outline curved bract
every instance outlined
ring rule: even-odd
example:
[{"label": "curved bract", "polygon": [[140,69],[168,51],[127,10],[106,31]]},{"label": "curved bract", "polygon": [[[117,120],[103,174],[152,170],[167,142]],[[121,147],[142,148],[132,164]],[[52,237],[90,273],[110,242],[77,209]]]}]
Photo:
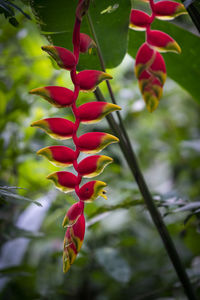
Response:
[{"label": "curved bract", "polygon": [[63,118],[48,118],[33,122],[31,126],[40,128],[52,137],[59,140],[72,139],[74,143],[75,149],[60,145],[51,146],[40,149],[37,154],[41,155],[57,166],[66,167],[72,165],[77,174],[65,171],[54,172],[47,176],[47,179],[51,180],[59,190],[65,193],[73,191],[75,192],[79,200],[70,207],[65,216],[62,224],[64,228],[67,228],[64,240],[63,259],[63,271],[67,272],[74,261],[81,248],[83,242],[85,231],[85,223],[84,210],[85,202],[90,202],[101,196],[106,199],[105,191],[106,183],[97,180],[88,182],[80,187],[82,177],[89,178],[99,175],[103,171],[105,167],[113,161],[110,157],[103,155],[93,155],[85,158],[78,163],[78,159],[80,152],[91,153],[95,153],[100,151],[110,144],[118,142],[118,138],[110,134],[99,132],[89,132],[77,137],[77,133],[80,123],[92,123],[100,121],[103,117],[112,112],[121,108],[117,105],[104,102],[100,103],[96,102],[86,103],[77,108],[76,103],[80,91],[90,92],[94,90],[103,80],[107,80],[112,78],[109,74],[96,70],[85,70],[77,73],[76,68],[79,58],[80,52],[84,53],[96,46],[92,39],[84,33],[80,33],[81,21],[88,8],[85,0],[79,0],[75,15],[75,24],[73,34],[73,53],[67,49],[60,47],[50,45],[41,47],[57,62],[59,67],[70,71],[71,78],[74,85],[74,91],[70,90],[64,87],[50,86],[34,89],[29,93],[38,95],[42,97],[50,103],[58,108],[63,108],[70,107],[74,115],[75,119],[75,123]]}]

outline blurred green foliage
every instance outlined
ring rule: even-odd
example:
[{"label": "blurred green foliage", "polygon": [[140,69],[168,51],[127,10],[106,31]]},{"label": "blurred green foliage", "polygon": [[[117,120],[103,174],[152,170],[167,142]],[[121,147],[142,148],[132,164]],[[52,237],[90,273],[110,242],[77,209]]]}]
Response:
[{"label": "blurred green foliage", "polygon": [[[61,224],[66,211],[74,201],[75,195],[65,195],[60,192],[54,193],[54,187],[44,178],[51,172],[58,169],[43,159],[36,157],[36,151],[40,148],[57,143],[42,132],[30,127],[30,123],[41,118],[54,116],[73,117],[69,109],[59,110],[39,98],[28,94],[29,89],[52,84],[73,88],[68,73],[54,68],[50,59],[39,48],[47,42],[40,34],[34,21],[28,21],[20,12],[15,14],[19,22],[18,28],[14,27],[0,14],[0,52],[0,158],[1,162],[0,177],[0,239],[1,243],[0,262],[0,299],[63,299],[74,300],[81,299],[110,300],[132,299],[136,300],[147,299],[185,299],[182,289],[165,251],[163,245],[144,205],[136,185],[117,144],[107,148],[103,153],[114,158],[114,162],[98,178],[108,183],[108,200],[98,199],[95,203],[86,205],[87,222],[88,226],[82,250],[72,268],[65,276],[62,272],[62,244],[64,233]],[[146,111],[133,72],[134,61],[127,56],[120,66],[109,71],[114,77],[112,84],[118,103],[122,108],[122,116],[145,176],[170,232],[193,284],[200,297],[200,248],[199,221],[200,207],[199,202],[200,154],[200,106],[182,89],[169,78],[165,86],[164,94],[157,111],[151,114]],[[81,126],[80,133],[93,130],[110,131],[105,120],[100,123],[88,126]],[[79,103],[94,100],[94,94],[80,94]],[[110,101],[105,84],[100,84],[107,101]],[[42,224],[33,230],[32,226],[38,222]],[[32,15],[25,5],[22,9]],[[42,207],[37,206],[33,201],[41,203]],[[72,146],[70,139],[66,144]],[[199,78],[194,77],[194,81],[198,82]],[[21,2],[15,1],[18,5],[22,6]],[[43,218],[40,214],[45,210]],[[20,252],[24,250],[20,259]]]}]

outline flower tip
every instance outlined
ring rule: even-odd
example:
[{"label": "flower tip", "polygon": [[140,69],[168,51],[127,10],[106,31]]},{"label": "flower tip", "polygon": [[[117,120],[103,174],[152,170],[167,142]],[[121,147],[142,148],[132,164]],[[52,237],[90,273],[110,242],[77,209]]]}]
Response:
[{"label": "flower tip", "polygon": [[43,97],[46,96],[47,92],[45,88],[43,87],[44,88],[39,88],[31,89],[33,90],[29,91],[29,94],[33,94],[43,96]]},{"label": "flower tip", "polygon": [[53,173],[49,174],[47,177],[46,175],[46,179],[54,181],[56,178],[55,179],[56,173]]},{"label": "flower tip", "polygon": [[113,79],[113,78],[110,74],[103,72],[102,77],[103,79],[107,79],[108,80]]},{"label": "flower tip", "polygon": [[35,94],[37,89],[38,88],[34,89],[33,89],[29,91],[29,94]]},{"label": "flower tip", "polygon": [[118,138],[115,136],[113,136],[113,143],[115,143],[119,142],[119,138]]},{"label": "flower tip", "polygon": [[42,46],[41,48],[42,50],[47,52],[48,51],[52,50],[54,47],[49,45],[47,46]]},{"label": "flower tip", "polygon": [[38,155],[43,155],[43,152],[44,148],[39,150],[35,153]]}]

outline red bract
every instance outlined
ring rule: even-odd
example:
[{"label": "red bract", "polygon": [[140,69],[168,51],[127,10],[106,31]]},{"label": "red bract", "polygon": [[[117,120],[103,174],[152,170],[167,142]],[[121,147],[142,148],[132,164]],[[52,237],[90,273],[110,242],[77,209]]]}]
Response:
[{"label": "red bract", "polygon": [[82,33],[80,33],[80,52],[84,53],[91,49],[96,47],[96,45],[94,41],[86,34]]},{"label": "red bract", "polygon": [[81,200],[85,202],[91,202],[95,200],[96,198],[100,196],[106,199],[106,193],[104,189],[107,186],[106,183],[105,183],[101,181],[90,181],[82,186],[79,191],[79,195],[80,199]]},{"label": "red bract", "polygon": [[112,143],[115,143],[119,141],[115,136],[106,133],[100,132],[89,132],[91,133],[87,133],[79,137],[78,140],[77,144],[80,150],[81,151],[87,153],[95,153],[99,152],[103,149],[108,145]]},{"label": "red bract", "polygon": [[71,149],[65,146],[49,146],[51,147],[46,147],[38,151],[37,154],[41,155],[45,157],[56,166],[67,166],[72,165],[75,158],[75,152]]},{"label": "red bract", "polygon": [[77,254],[78,253],[74,244],[72,241],[70,230],[70,228],[68,228],[65,235],[63,248],[63,272],[67,272],[69,269],[71,265],[75,261]]},{"label": "red bract", "polygon": [[82,160],[78,165],[78,166],[77,170],[80,175],[87,178],[91,178],[98,175],[102,172],[103,172],[104,168],[113,161],[113,159],[107,156],[101,155],[93,155]]},{"label": "red bract", "polygon": [[76,59],[73,53],[65,48],[53,46],[42,46],[42,50],[43,50],[46,52],[57,62],[58,66],[67,70],[71,70],[75,67],[76,63]]},{"label": "red bract", "polygon": [[77,251],[78,252],[79,252],[83,242],[85,231],[85,218],[83,214],[78,218],[78,219],[75,224],[71,227],[70,226],[70,230],[71,238],[74,244]]},{"label": "red bract", "polygon": [[74,143],[74,150],[68,147],[59,145],[51,146],[41,149],[36,153],[46,157],[49,161],[57,166],[66,166],[73,165],[77,175],[66,171],[61,171],[55,172],[47,176],[47,179],[53,181],[56,187],[64,193],[74,191],[78,197],[79,201],[71,206],[64,218],[62,227],[67,228],[64,240],[63,255],[63,271],[67,272],[74,261],[82,245],[85,232],[85,223],[84,210],[85,202],[89,202],[94,200],[99,196],[106,198],[105,191],[106,183],[99,181],[92,181],[85,183],[81,188],[80,185],[83,177],[90,178],[99,175],[107,165],[112,162],[112,158],[102,155],[95,155],[85,158],[78,162],[79,152],[94,153],[98,152],[110,144],[119,141],[115,136],[101,132],[90,132],[77,137],[77,133],[80,123],[94,123],[100,121],[103,117],[112,112],[121,108],[117,105],[104,102],[98,102],[86,103],[77,108],[76,103],[79,95],[79,91],[93,91],[99,83],[104,80],[112,78],[108,73],[95,70],[86,70],[82,71],[77,74],[76,65],[78,64],[80,52],[84,53],[96,45],[92,39],[84,33],[80,33],[80,28],[83,15],[87,12],[89,4],[89,0],[79,0],[76,12],[76,18],[73,33],[73,53],[65,48],[50,46],[45,46],[41,48],[52,56],[60,67],[69,70],[74,87],[73,91],[63,87],[51,86],[33,89],[30,93],[41,96],[55,106],[59,108],[71,107],[75,119],[74,123],[63,118],[48,118],[34,122],[30,126],[39,127],[52,137],[59,140],[72,139]]},{"label": "red bract", "polygon": [[101,71],[91,70],[86,70],[78,73],[77,78],[80,88],[83,91],[93,91],[97,88],[95,87],[104,80],[108,79],[112,79],[112,76],[106,73]]},{"label": "red bract", "polygon": [[82,123],[95,123],[99,121],[108,114],[114,111],[122,109],[119,106],[111,103],[103,102],[89,102],[91,103],[86,103],[77,108],[77,113],[79,118]]},{"label": "red bract", "polygon": [[144,43],[139,49],[136,56],[135,65],[135,73],[137,78],[139,78],[139,77],[144,70],[150,67],[155,57],[155,51],[149,47],[147,43]]},{"label": "red bract", "polygon": [[47,179],[52,180],[58,189],[64,192],[65,193],[67,193],[74,190],[76,185],[77,185],[77,177],[73,174],[69,172],[63,171],[57,171],[59,172],[55,172],[47,176]]},{"label": "red bract", "polygon": [[129,28],[140,31],[145,31],[147,26],[151,23],[151,17],[147,14],[144,12],[140,10],[132,9],[130,15],[130,21]]},{"label": "red bract", "polygon": [[62,118],[48,118],[33,122],[31,125],[33,127],[37,127],[43,130],[54,139],[63,140],[71,138],[73,133],[74,127],[74,123],[66,119]]},{"label": "red bract", "polygon": [[171,1],[161,1],[154,4],[154,12],[156,16],[156,18],[163,20],[169,20],[173,19],[178,16],[183,14],[187,14],[187,12],[185,9],[184,5],[180,3]]},{"label": "red bract", "polygon": [[140,75],[139,80],[139,86],[142,93],[144,99],[146,103],[147,109],[151,112],[153,112],[157,107],[159,103],[159,101],[162,95],[162,85],[160,81],[153,75],[149,74],[149,73],[145,71]]},{"label": "red bract", "polygon": [[163,32],[156,30],[152,30],[148,33],[147,38],[147,43],[154,49],[160,52],[171,52],[180,53],[181,51],[180,47],[176,41],[167,34]]},{"label": "red bract", "polygon": [[65,216],[64,220],[63,221],[62,225],[65,229],[65,227],[69,227],[73,225],[77,220],[81,214],[83,210],[83,208],[81,202],[76,202],[78,203],[74,203],[70,208]]},{"label": "red bract", "polygon": [[156,52],[153,63],[149,66],[149,72],[155,76],[161,83],[163,85],[166,79],[166,68],[164,60],[162,56],[159,52]]},{"label": "red bract", "polygon": [[57,86],[48,86],[46,87],[38,88],[34,89],[29,92],[31,94],[35,94],[41,96],[46,100],[55,106],[59,108],[70,106],[71,106],[73,99],[73,92],[70,90],[66,88]]}]

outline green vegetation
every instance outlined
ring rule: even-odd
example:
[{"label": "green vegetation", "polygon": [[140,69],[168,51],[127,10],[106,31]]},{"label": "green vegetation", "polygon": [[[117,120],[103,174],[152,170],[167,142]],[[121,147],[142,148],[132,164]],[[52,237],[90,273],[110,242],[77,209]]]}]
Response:
[{"label": "green vegetation", "polygon": [[[62,274],[62,246],[64,233],[62,221],[67,210],[74,201],[74,194],[65,195],[55,189],[46,179],[46,175],[59,169],[51,165],[48,161],[36,156],[36,151],[48,145],[60,144],[40,131],[29,126],[33,121],[47,117],[66,117],[72,121],[73,117],[69,109],[60,111],[38,97],[27,94],[30,89],[47,85],[58,85],[73,88],[68,72],[55,69],[55,65],[41,50],[41,46],[48,43],[40,31],[30,8],[18,0],[14,2],[32,17],[29,21],[19,10],[14,13],[19,23],[18,27],[12,26],[2,13],[0,16],[0,51],[0,180],[0,299],[70,299],[120,300],[124,298],[137,300],[146,299],[186,299],[180,284],[158,234],[152,222],[141,195],[122,154],[118,145],[114,144],[104,151],[105,155],[113,157],[114,161],[98,179],[108,183],[108,201],[101,198],[95,202],[86,206],[87,228],[83,247],[71,270],[66,274]],[[111,83],[117,102],[122,108],[122,118],[157,206],[162,215],[196,292],[200,296],[200,237],[199,233],[200,207],[200,167],[200,152],[199,59],[200,41],[198,36],[187,31],[186,35],[179,29],[173,33],[166,22],[161,29],[169,32],[179,43],[183,49],[183,55],[165,54],[168,77],[159,107],[152,115],[148,112],[141,97],[133,71],[134,61],[129,55],[119,64],[126,50],[126,45],[122,45],[120,51],[111,62],[112,51],[106,50],[108,57],[104,57],[108,67],[116,67],[107,71],[114,77]],[[89,128],[95,131],[112,132],[105,119]],[[179,24],[193,32],[194,28],[188,16],[180,17]],[[96,99],[93,94],[82,93],[78,101],[79,104]],[[136,51],[130,46],[141,35],[130,33],[128,53]],[[104,47],[108,46],[109,32],[106,28],[107,24],[103,21]],[[118,10],[104,11],[107,6],[102,5],[103,17],[112,19],[112,14]],[[110,97],[107,91],[106,84],[102,83],[100,87],[106,100],[110,102]],[[94,49],[90,63],[95,68],[97,55]],[[62,33],[62,40],[67,35],[71,40],[71,28],[65,28],[66,32]],[[84,62],[90,58],[89,54],[81,58],[80,68],[84,67]],[[86,125],[81,125],[80,132],[86,132]],[[71,9],[67,12],[73,17]],[[112,45],[115,50],[120,46]],[[50,17],[55,24],[54,16]],[[110,1],[112,5],[116,2]]]}]

